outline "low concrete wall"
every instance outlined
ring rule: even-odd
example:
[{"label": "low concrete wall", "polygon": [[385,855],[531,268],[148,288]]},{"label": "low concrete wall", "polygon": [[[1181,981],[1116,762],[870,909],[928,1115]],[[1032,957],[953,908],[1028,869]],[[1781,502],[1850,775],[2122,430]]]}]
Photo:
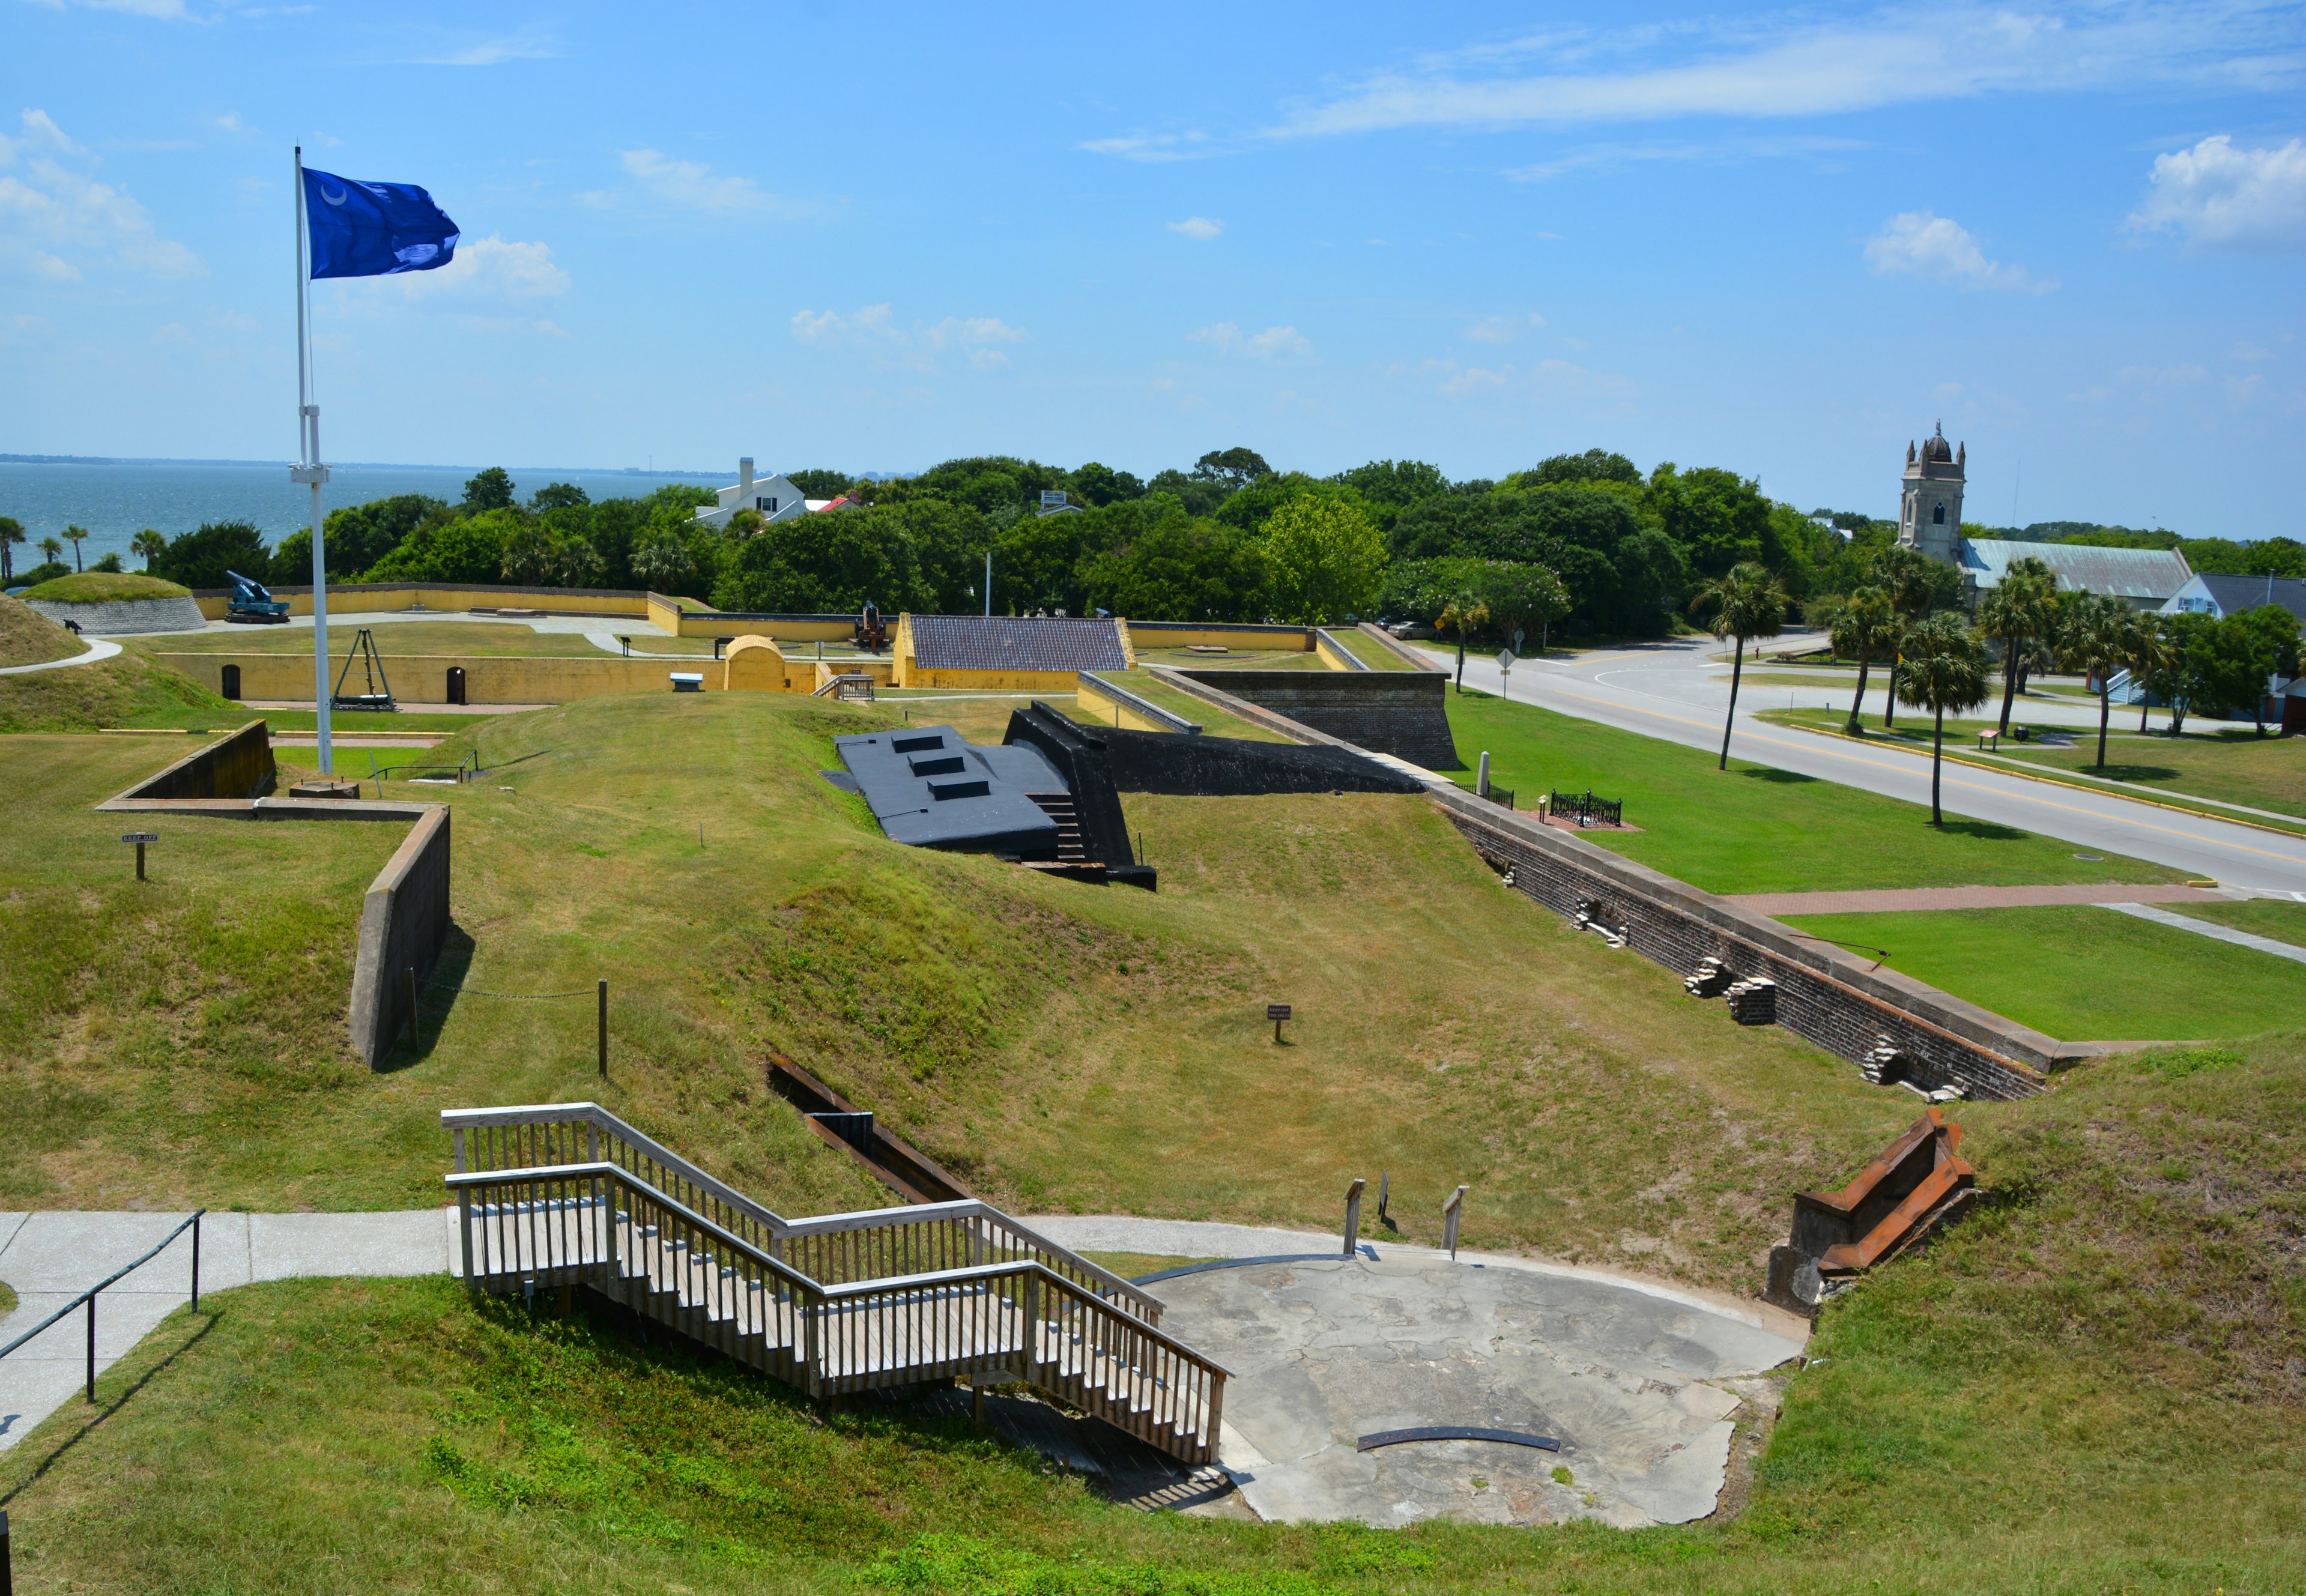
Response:
[{"label": "low concrete wall", "polygon": [[[331,617],[418,610],[461,614],[474,608],[522,608],[552,614],[646,617],[648,595],[641,591],[532,587],[495,585],[430,583],[329,584],[329,606]],[[194,589],[193,597],[206,619],[225,619],[233,589]],[[274,599],[288,603],[291,615],[311,615],[313,608],[310,585],[272,585]]]},{"label": "low concrete wall", "polygon": [[[393,654],[386,636],[379,653],[397,698],[412,703],[446,703],[448,670],[463,668],[467,704],[552,704],[616,694],[670,691],[669,674],[680,670],[701,672],[708,689],[720,690],[725,675],[722,666],[710,660],[623,658],[604,653],[590,656]],[[242,699],[311,702],[314,691],[311,653],[160,653],[153,657],[213,691],[222,692],[224,665],[239,665]]]},{"label": "low concrete wall", "polygon": [[1100,725],[1109,723],[1120,729],[1195,736],[1203,732],[1203,727],[1169,711],[1091,671],[1079,673],[1077,701],[1081,708],[1097,716]]},{"label": "low concrete wall", "polygon": [[64,603],[42,600],[23,600],[29,608],[60,625],[69,619],[90,636],[114,636],[201,630],[208,619],[195,597],[175,597],[95,603]]},{"label": "low concrete wall", "polygon": [[1866,1058],[1884,1036],[1901,1056],[1904,1077],[1928,1087],[1958,1086],[1972,1097],[2009,1101],[2044,1090],[2048,1071],[2109,1050],[2101,1046],[2063,1043],[1888,969],[1870,969],[1855,956],[1553,828],[1450,788],[1430,790],[1458,829],[1493,867],[1512,869],[1514,887],[1565,916],[1576,917],[1582,900],[1600,902],[1599,921],[1622,932],[1633,951],[1686,975],[1709,957],[1720,958],[1737,978],[1764,977],[1777,983],[1776,1022],[1833,1054],[1856,1062]]},{"label": "low concrete wall", "polygon": [[349,1014],[352,1046],[372,1071],[380,1064],[410,1021],[409,970],[421,985],[440,956],[449,927],[451,811],[445,806],[426,806],[424,813],[367,890],[360,926]]},{"label": "low concrete wall", "polygon": [[1204,671],[1183,670],[1173,673],[1245,700],[1364,749],[1386,753],[1432,770],[1462,768],[1446,718],[1443,677],[1422,672],[1223,670]]},{"label": "low concrete wall", "polygon": [[270,792],[276,784],[277,768],[269,742],[268,723],[260,719],[178,760],[120,793],[101,807],[142,803],[223,799],[244,802]]}]

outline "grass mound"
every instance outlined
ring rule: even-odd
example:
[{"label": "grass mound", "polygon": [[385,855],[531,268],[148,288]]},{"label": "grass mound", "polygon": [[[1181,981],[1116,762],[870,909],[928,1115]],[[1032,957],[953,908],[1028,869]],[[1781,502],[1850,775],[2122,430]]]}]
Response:
[{"label": "grass mound", "polygon": [[2057,1094],[1996,1113],[1964,1109],[1985,1198],[1969,1220],[1827,1308],[1738,1514],[1678,1528],[1623,1532],[1580,1523],[1527,1531],[1431,1523],[1408,1532],[1231,1523],[1109,1507],[1043,1464],[949,1422],[860,1403],[824,1419],[785,1388],[657,1335],[644,1344],[617,1310],[465,1300],[450,1281],[283,1283],[207,1298],[100,1380],[97,1414],[71,1406],[0,1460],[21,1564],[40,1585],[161,1592],[278,1587],[323,1592],[426,1586],[447,1566],[480,1589],[898,1592],[1284,1596],[1542,1590],[1674,1592],[2274,1591],[2293,1589],[2306,1550],[2293,1487],[2306,1454],[2306,1286],[2296,1236],[2306,1201],[2306,1053],[2293,1037],[2232,1050],[2167,1053],[2083,1066]]},{"label": "grass mound", "polygon": [[218,730],[232,729],[254,716],[252,712],[199,686],[179,672],[134,652],[126,651],[107,660],[52,670],[0,677],[0,733],[93,731],[105,727],[204,726]]},{"label": "grass mound", "polygon": [[28,590],[21,597],[59,603],[98,603],[190,597],[191,589],[164,579],[139,573],[85,572],[53,578]]},{"label": "grass mound", "polygon": [[0,668],[45,662],[72,657],[85,652],[85,644],[57,623],[31,610],[14,598],[0,595]]}]

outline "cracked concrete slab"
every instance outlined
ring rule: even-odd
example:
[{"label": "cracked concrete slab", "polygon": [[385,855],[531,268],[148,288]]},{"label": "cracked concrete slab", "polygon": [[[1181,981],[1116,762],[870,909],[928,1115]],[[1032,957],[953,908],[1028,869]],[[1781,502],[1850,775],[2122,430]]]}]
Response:
[{"label": "cracked concrete slab", "polygon": [[[1721,1383],[1781,1364],[1799,1352],[1801,1341],[1691,1298],[1578,1275],[1460,1262],[1429,1255],[1246,1265],[1181,1276],[1149,1287],[1165,1302],[1164,1327],[1230,1368],[1221,1455],[1250,1506],[1267,1520],[1343,1520],[1395,1526],[1431,1517],[1515,1524],[1590,1518],[1626,1527],[1687,1522],[1711,1514],[1723,1485],[1738,1396]],[[1503,1429],[1556,1437],[1559,1453],[1484,1441],[1421,1441],[1357,1452],[1358,1438],[1383,1430],[1445,1425]]]}]

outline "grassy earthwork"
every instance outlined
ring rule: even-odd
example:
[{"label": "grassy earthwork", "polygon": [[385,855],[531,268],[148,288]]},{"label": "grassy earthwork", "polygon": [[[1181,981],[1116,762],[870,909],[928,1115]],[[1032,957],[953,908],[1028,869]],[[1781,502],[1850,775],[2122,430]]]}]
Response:
[{"label": "grassy earthwork", "polygon": [[[617,650],[603,650],[582,632],[536,630],[524,621],[461,617],[423,620],[392,619],[380,621],[354,614],[330,616],[330,656],[341,664],[358,628],[368,624],[388,667],[396,657],[429,655],[617,657]],[[245,626],[230,628],[122,640],[125,645],[147,653],[311,654],[313,632],[306,627]],[[634,653],[711,659],[714,642],[708,637],[675,637],[630,618],[601,618],[590,628],[613,636],[629,635]]]},{"label": "grassy earthwork", "polygon": [[87,644],[63,627],[12,598],[0,594],[0,669],[71,658],[86,652]]},{"label": "grassy earthwork", "polygon": [[[1406,796],[1124,799],[1163,877],[1158,894],[1041,880],[992,860],[898,849],[817,775],[835,735],[928,718],[922,705],[713,695],[598,699],[465,726],[442,753],[474,748],[498,774],[458,789],[387,789],[454,806],[457,939],[414,1046],[372,1076],[345,1052],[342,1011],[360,893],[400,827],[164,819],[147,884],[92,803],[178,751],[161,738],[0,738],[11,838],[0,877],[0,1207],[415,1208],[440,1200],[442,1106],[594,1097],[786,1212],[884,1200],[764,1088],[761,1054],[779,1046],[1014,1211],[1138,1213],[1327,1227],[1347,1178],[1388,1170],[1405,1240],[1431,1242],[1448,1188],[1472,1182],[1465,1238],[1750,1294],[1794,1189],[1839,1185],[1918,1109],[1776,1029],[1743,1030],[1659,969],[1502,889],[1425,801]],[[281,1283],[203,1298],[100,1381],[96,1416],[68,1407],[0,1459],[24,1588],[149,1592],[390,1590],[1270,1593],[1410,1592],[2279,1591],[2306,1557],[2293,1487],[2306,1448],[2306,1291],[2293,1242],[2306,1208],[2306,1043],[2287,1036],[2080,1066],[2047,1097],[1958,1109],[1989,1197],[1966,1225],[1828,1308],[1756,1470],[1721,1520],[1670,1531],[1293,1528],[1132,1512],[955,1424],[859,1404],[826,1419],[787,1391],[586,1306],[471,1302],[447,1281]],[[1712,768],[1703,755],[1470,696],[1452,702],[1464,748],[1530,761],[1529,789],[1579,759],[1669,856],[1703,881],[1704,825],[1735,878],[1779,888],[1769,847],[1733,848],[1738,816],[1816,866],[1941,880],[2055,878],[2034,838],[1932,838],[1901,807]],[[593,1073],[591,982],[611,979],[612,1079]],[[1261,1020],[1268,1000],[1298,1007],[1286,1047]]]},{"label": "grassy earthwork", "polygon": [[58,576],[28,589],[21,597],[63,603],[97,603],[189,597],[190,588],[144,574],[97,572],[91,571]]},{"label": "grassy earthwork", "polygon": [[1629,831],[1589,830],[1587,840],[1706,890],[1725,894],[1926,886],[2097,882],[2158,883],[2180,879],[2175,871],[2118,856],[2086,861],[2064,842],[1986,823],[1949,816],[1943,829],[1930,827],[1926,809],[1890,798],[1733,757],[1725,773],[1708,753],[1469,691],[1447,695],[1448,717],[1466,769],[1455,778],[1470,788],[1480,750],[1492,753],[1491,784],[1515,790],[1517,807],[1531,808],[1548,788],[1624,799]]}]

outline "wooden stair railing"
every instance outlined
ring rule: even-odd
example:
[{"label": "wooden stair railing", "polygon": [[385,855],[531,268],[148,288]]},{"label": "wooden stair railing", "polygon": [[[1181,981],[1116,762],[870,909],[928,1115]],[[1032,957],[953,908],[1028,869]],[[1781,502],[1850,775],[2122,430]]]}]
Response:
[{"label": "wooden stair railing", "polygon": [[453,1167],[457,1174],[606,1160],[824,1284],[963,1266],[1029,1259],[1149,1323],[1158,1323],[1162,1303],[1133,1283],[1059,1245],[979,1199],[908,1206],[788,1221],[670,1151],[594,1103],[576,1103],[445,1111],[440,1118],[452,1135]]},{"label": "wooden stair railing", "polygon": [[[619,1161],[595,1159],[459,1172],[446,1177],[457,1199],[461,1267],[473,1290],[501,1292],[578,1283],[815,1396],[986,1374],[1020,1378],[1192,1465],[1216,1461],[1226,1370],[1097,1290],[1027,1256],[828,1284],[712,1217]],[[908,1255],[909,1240],[843,1242],[833,1259],[843,1265]],[[875,1235],[838,1226],[848,1216],[789,1226],[789,1240]]]}]

